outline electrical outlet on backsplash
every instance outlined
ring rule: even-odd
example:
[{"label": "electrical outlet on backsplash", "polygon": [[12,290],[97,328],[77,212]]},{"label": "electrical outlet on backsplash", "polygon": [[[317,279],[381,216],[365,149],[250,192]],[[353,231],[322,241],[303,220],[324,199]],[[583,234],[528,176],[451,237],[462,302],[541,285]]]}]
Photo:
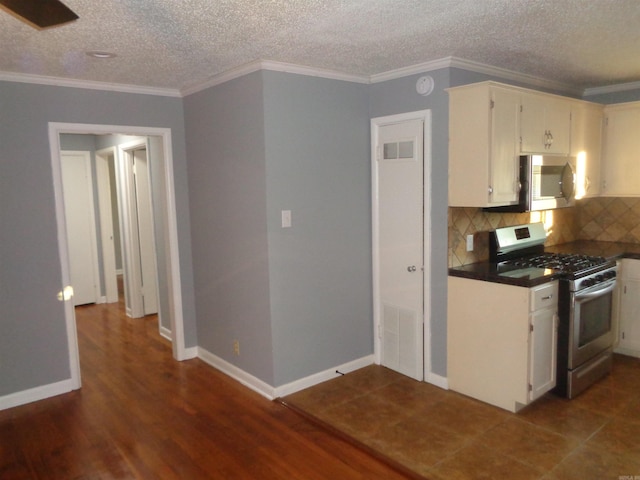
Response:
[{"label": "electrical outlet on backsplash", "polygon": [[[538,212],[518,213],[504,213],[486,212],[478,208],[449,207],[448,232],[449,268],[489,260],[489,245],[488,232],[497,228],[542,221],[549,232],[545,245],[550,246],[580,240],[610,241],[640,244],[640,198],[618,197],[600,197],[579,200],[574,207]],[[466,235],[474,235],[474,251],[466,251]]]}]

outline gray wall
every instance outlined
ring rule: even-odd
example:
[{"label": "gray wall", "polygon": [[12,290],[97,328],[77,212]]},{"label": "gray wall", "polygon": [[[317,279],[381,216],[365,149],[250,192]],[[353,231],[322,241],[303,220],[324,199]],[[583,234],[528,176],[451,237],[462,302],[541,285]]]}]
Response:
[{"label": "gray wall", "polygon": [[631,102],[640,101],[640,88],[635,90],[631,90],[586,96],[585,95],[584,100],[599,103],[606,104],[610,104]]},{"label": "gray wall", "polygon": [[55,297],[62,287],[58,249],[50,150],[48,136],[48,122],[88,123],[116,125],[129,125],[172,128],[179,238],[186,345],[195,346],[196,340],[188,198],[182,99],[8,82],[0,82],[0,169],[0,293],[0,327],[3,333],[0,337],[0,396],[68,379],[70,374],[63,305]]},{"label": "gray wall", "polygon": [[[267,220],[269,251],[269,270],[275,385],[279,386],[373,353],[371,254],[371,180],[367,86],[322,78],[264,71],[264,80],[267,206]],[[281,228],[281,210],[292,210],[292,228]]]},{"label": "gray wall", "polygon": [[[191,209],[196,309],[198,317],[198,338],[199,346],[271,385],[274,381],[272,333],[271,329],[266,204],[264,111],[261,71],[188,96],[184,100],[189,166],[189,190]],[[240,356],[233,354],[233,340],[240,341]]]},{"label": "gray wall", "polygon": [[[371,234],[368,97],[367,86],[263,70],[186,97],[185,110],[189,165],[189,181],[199,346],[271,385],[279,386],[373,352],[371,280]],[[281,229],[280,212],[285,208],[293,211],[293,228]],[[233,340],[240,341],[240,356],[233,355]]]}]

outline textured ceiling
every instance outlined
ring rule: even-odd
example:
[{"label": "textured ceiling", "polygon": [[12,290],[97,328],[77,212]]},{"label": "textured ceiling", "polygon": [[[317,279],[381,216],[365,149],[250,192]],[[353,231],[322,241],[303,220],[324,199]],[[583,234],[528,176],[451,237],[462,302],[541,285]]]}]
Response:
[{"label": "textured ceiling", "polygon": [[[451,56],[583,88],[640,81],[640,0],[100,0],[65,0],[65,4],[79,15],[79,20],[60,27],[38,31],[0,10],[0,71],[142,86],[181,89],[204,83],[214,76],[256,60],[268,60],[337,71],[366,77]],[[117,58],[101,60],[89,57],[84,52],[93,50],[116,52]]]}]

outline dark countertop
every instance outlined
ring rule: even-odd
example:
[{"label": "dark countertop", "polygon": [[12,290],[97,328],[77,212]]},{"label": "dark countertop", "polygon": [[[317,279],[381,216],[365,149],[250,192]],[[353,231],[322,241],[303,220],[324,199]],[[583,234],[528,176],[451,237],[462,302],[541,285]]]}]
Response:
[{"label": "dark countertop", "polygon": [[[559,277],[559,273],[551,269],[535,268],[528,268],[524,269],[485,261],[457,267],[449,268],[449,275],[466,278],[529,288],[554,280]],[[568,243],[546,247],[545,251],[555,253],[566,253],[605,257],[609,260],[617,260],[623,258],[629,258],[640,259],[640,244],[581,240]]]}]

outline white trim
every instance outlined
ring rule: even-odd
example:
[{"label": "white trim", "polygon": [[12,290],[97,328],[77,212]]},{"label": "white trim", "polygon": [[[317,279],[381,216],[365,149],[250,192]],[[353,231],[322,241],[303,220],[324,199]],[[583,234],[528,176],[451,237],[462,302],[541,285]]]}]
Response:
[{"label": "white trim", "polygon": [[373,84],[445,68],[457,68],[498,77],[501,79],[519,82],[529,85],[584,96],[630,90],[640,89],[640,82],[634,82],[583,89],[566,84],[535,76],[456,57],[451,56],[371,75],[355,75],[337,71],[268,60],[256,60],[215,75],[205,81],[178,89],[152,87],[83,80],[0,71],[0,81],[5,81],[119,92],[172,97],[184,97],[203,90],[260,70],[277,71],[364,84]]},{"label": "white trim", "polygon": [[271,400],[275,399],[275,388],[214,354],[199,346],[197,350],[197,355],[201,360],[237,381],[248,388]]},{"label": "white trim", "polygon": [[423,270],[423,308],[424,312],[423,325],[423,344],[424,378],[427,379],[434,374],[432,372],[431,357],[432,352],[431,343],[431,312],[432,264],[432,221],[433,217],[432,212],[431,192],[432,192],[431,182],[433,178],[432,171],[432,122],[431,109],[424,112],[423,143],[423,262],[425,267]]},{"label": "white trim", "polygon": [[449,389],[448,382],[448,378],[429,372],[426,376],[426,380],[427,382],[443,389],[447,390]]},{"label": "white trim", "polygon": [[451,67],[451,57],[444,58],[417,64],[371,75],[370,78],[370,83],[374,84],[418,74],[441,69]]},{"label": "white trim", "polygon": [[201,347],[197,347],[197,357],[212,367],[220,371],[250,389],[270,400],[280,397],[285,396],[310,387],[339,376],[373,364],[374,360],[373,355],[370,355],[336,366],[326,370],[278,387],[274,387]]},{"label": "white trim", "polygon": [[[133,151],[144,148],[148,152],[147,137],[140,138],[117,145],[118,168],[120,183],[119,193],[121,209],[121,228],[124,278],[125,290],[129,295],[125,297],[127,301],[127,311],[132,318],[141,318],[145,316],[142,289],[142,279],[140,249],[139,224],[136,201],[136,189],[133,170]],[[157,268],[154,267],[157,285]]]},{"label": "white trim", "polygon": [[64,302],[65,321],[68,347],[71,389],[77,389],[81,388],[81,381],[75,310],[73,304],[73,297],[64,300],[62,294],[67,286],[71,285],[70,265],[68,252],[67,229],[66,224],[62,180],[62,168],[60,138],[60,132],[53,129],[49,123],[49,142],[51,150],[51,159],[54,193],[54,200],[56,216],[58,248],[61,271],[61,279],[59,299]]},{"label": "white trim", "polygon": [[159,327],[159,332],[162,337],[170,341],[172,340],[172,337],[171,330],[161,325]]},{"label": "white trim", "polygon": [[377,149],[379,141],[379,127],[392,124],[418,120],[423,122],[423,176],[424,180],[423,197],[424,220],[423,227],[423,251],[424,261],[423,282],[423,347],[424,377],[428,378],[432,375],[431,368],[431,312],[428,307],[431,303],[431,224],[432,220],[431,209],[431,194],[432,188],[430,187],[432,158],[431,126],[431,110],[423,110],[375,118],[371,119],[371,137],[372,233],[372,262],[373,284],[373,315],[374,353],[375,363],[380,364],[382,360],[381,355],[381,341],[379,333],[381,322],[381,313],[379,307],[380,290],[379,279],[379,249],[377,233],[379,229],[377,200],[378,196],[377,186],[379,182],[377,164]]},{"label": "white trim", "polygon": [[216,86],[251,73],[262,70],[282,72],[344,81],[356,83],[369,84],[369,77],[365,76],[353,75],[331,70],[304,66],[281,62],[265,60],[257,60],[213,76],[209,80],[181,89],[181,95],[184,97],[211,87]]},{"label": "white trim", "polygon": [[33,84],[86,89],[150,95],[158,96],[177,97],[181,96],[179,90],[175,89],[153,87],[112,83],[86,80],[73,79],[58,77],[0,71],[0,81],[4,81]]},{"label": "white trim", "polygon": [[192,347],[186,348],[184,353],[185,357],[184,360],[186,360],[193,359],[198,357],[198,347],[196,346],[197,347]]},{"label": "white trim", "polygon": [[618,353],[624,355],[633,357],[638,358],[640,358],[640,351],[632,349],[621,347],[620,348],[619,346],[614,348],[614,353]]},{"label": "white trim", "polygon": [[619,84],[598,87],[586,88],[583,93],[584,96],[589,96],[594,95],[620,92],[624,91],[640,89],[640,81],[633,82]]},{"label": "white trim", "polygon": [[532,75],[518,72],[473,61],[454,57],[447,57],[451,60],[450,67],[463,69],[469,71],[495,76],[500,78],[523,83],[533,86],[555,90],[578,95],[582,95],[582,89],[565,83],[548,80],[548,79]]},{"label": "white trim", "polygon": [[582,90],[567,84],[552,81],[538,77],[472,61],[450,56],[432,61],[418,64],[376,74],[370,76],[370,83],[374,84],[413,75],[446,68],[459,68],[469,71],[498,77],[502,79],[525,83],[528,85],[551,89],[579,95],[582,94]]},{"label": "white trim", "polygon": [[77,389],[72,379],[68,379],[62,381],[25,390],[0,397],[0,410],[3,410],[30,403],[69,392],[73,390]]},{"label": "white trim", "polygon": [[113,224],[113,216],[111,198],[111,184],[109,176],[109,155],[113,156],[115,163],[116,157],[116,151],[115,147],[109,147],[95,152],[98,199],[102,250],[103,270],[105,290],[105,299],[104,303],[114,303],[118,301],[118,296],[116,272],[116,265],[114,239]]},{"label": "white trim", "polygon": [[346,363],[289,383],[275,389],[275,398],[286,396],[340,376],[368,366],[374,364],[374,355],[369,355]]},{"label": "white trim", "polygon": [[[177,216],[176,212],[171,129],[167,128],[112,125],[81,124],[48,122],[54,185],[54,195],[56,210],[56,220],[58,227],[58,241],[62,275],[61,289],[70,283],[66,231],[64,223],[64,206],[62,196],[62,189],[60,165],[60,151],[59,136],[66,133],[103,135],[108,134],[117,134],[147,136],[160,136],[163,140],[165,171],[166,205],[166,219],[169,236],[168,243],[169,256],[168,269],[169,298],[171,307],[170,313],[173,353],[175,360],[183,360],[187,359],[184,341],[184,326],[178,238],[177,233]],[[70,301],[65,301],[65,313],[67,324],[68,345],[72,379],[80,389],[80,374],[77,335],[74,310]]]}]

